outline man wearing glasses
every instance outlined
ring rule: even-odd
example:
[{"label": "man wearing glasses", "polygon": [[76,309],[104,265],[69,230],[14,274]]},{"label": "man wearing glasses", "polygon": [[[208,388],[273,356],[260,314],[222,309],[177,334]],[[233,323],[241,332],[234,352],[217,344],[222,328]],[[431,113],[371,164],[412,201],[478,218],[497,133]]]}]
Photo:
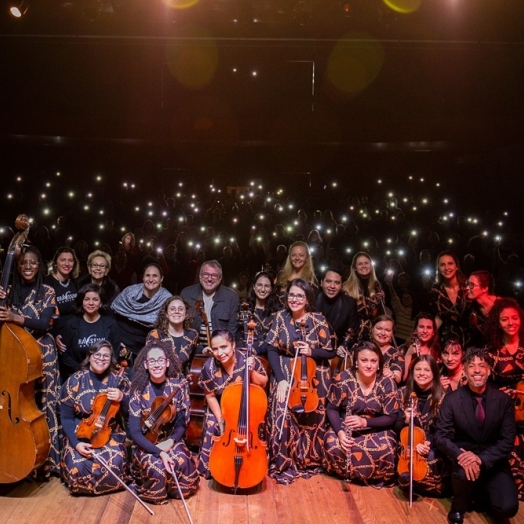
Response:
[{"label": "man wearing glasses", "polygon": [[191,306],[199,311],[200,315],[194,315],[193,328],[199,332],[199,346],[196,353],[201,353],[204,348],[209,346],[208,334],[215,329],[226,329],[235,335],[239,301],[236,292],[226,286],[222,285],[222,267],[217,260],[204,261],[201,267],[199,277],[200,283],[186,287],[182,290],[181,295]]}]

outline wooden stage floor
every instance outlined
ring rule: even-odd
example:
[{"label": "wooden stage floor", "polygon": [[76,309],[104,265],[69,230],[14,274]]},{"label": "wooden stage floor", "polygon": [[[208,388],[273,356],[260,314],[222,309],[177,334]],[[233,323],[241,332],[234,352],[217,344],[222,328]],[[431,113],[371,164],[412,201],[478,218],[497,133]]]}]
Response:
[{"label": "wooden stage floor", "polygon": [[[389,524],[404,523],[441,524],[447,522],[446,517],[450,504],[450,499],[419,498],[409,512],[407,502],[397,488],[377,489],[346,484],[342,481],[323,475],[318,475],[308,480],[300,480],[289,486],[282,486],[267,478],[256,492],[245,495],[235,495],[219,491],[214,481],[202,481],[198,493],[187,501],[193,520],[195,524],[349,524]],[[188,524],[181,500],[170,500],[168,505],[150,506],[156,515],[152,516],[126,491],[99,497],[72,497],[56,477],[45,483],[25,480],[15,485],[0,485],[0,524],[13,524],[78,524],[177,523]],[[485,514],[467,513],[465,523],[476,524],[495,522]],[[514,524],[524,524],[524,503],[520,503],[519,515],[510,521]]]}]

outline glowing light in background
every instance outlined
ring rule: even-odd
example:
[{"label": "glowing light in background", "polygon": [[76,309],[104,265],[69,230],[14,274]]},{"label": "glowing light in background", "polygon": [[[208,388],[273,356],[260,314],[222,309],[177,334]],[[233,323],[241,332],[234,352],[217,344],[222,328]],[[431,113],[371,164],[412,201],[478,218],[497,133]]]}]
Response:
[{"label": "glowing light in background", "polygon": [[186,9],[192,7],[197,4],[200,0],[163,0],[163,3],[167,6],[174,9]]},{"label": "glowing light in background", "polygon": [[384,4],[396,12],[402,14],[409,14],[417,11],[421,4],[423,0],[383,0]]}]

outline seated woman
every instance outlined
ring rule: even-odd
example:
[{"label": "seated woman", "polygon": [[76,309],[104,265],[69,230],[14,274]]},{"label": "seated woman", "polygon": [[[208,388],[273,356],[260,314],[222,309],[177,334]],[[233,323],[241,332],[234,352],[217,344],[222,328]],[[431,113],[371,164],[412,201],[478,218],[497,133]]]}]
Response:
[{"label": "seated woman", "polygon": [[107,340],[117,353],[120,347],[120,335],[116,320],[108,314],[109,310],[106,305],[106,298],[104,290],[95,284],[90,283],[83,286],[79,291],[77,296],[75,314],[67,316],[63,319],[59,319],[55,329],[57,334],[56,342],[61,351],[59,355],[60,369],[63,379],[68,378],[71,374],[80,369],[90,347],[95,343],[101,340]]},{"label": "seated woman", "polygon": [[223,431],[223,421],[220,403],[221,396],[228,385],[242,381],[245,370],[246,362],[250,369],[250,380],[255,384],[265,388],[268,378],[264,368],[256,358],[251,356],[246,359],[245,353],[235,349],[235,343],[233,335],[228,330],[214,330],[211,337],[211,347],[213,358],[209,358],[204,365],[199,380],[199,385],[205,391],[207,405],[203,425],[202,445],[200,450],[198,467],[199,473],[211,479],[209,468],[209,457],[213,444],[213,437],[220,436]]},{"label": "seated woman", "polygon": [[[60,409],[61,420],[65,437],[61,463],[62,479],[73,494],[98,495],[122,489],[121,483],[97,460],[96,455],[100,455],[118,478],[126,477],[127,453],[125,445],[126,434],[121,425],[122,416],[127,417],[128,409],[130,383],[124,375],[120,377],[116,371],[116,359],[110,343],[105,340],[101,340],[90,346],[80,370],[70,376],[61,388]],[[120,403],[119,413],[108,424],[107,442],[100,447],[86,438],[78,438],[77,433],[79,425],[93,414],[94,402],[105,402],[97,397],[101,394],[105,395],[108,401]]]},{"label": "seated woman", "polygon": [[[416,445],[416,452],[427,462],[427,472],[424,478],[414,483],[413,490],[421,495],[441,497],[446,495],[451,487],[451,463],[433,446],[433,440],[439,407],[444,395],[444,391],[440,383],[438,366],[436,360],[430,355],[421,355],[414,358],[407,380],[406,386],[400,390],[400,408],[396,425],[396,430],[399,436],[403,428],[408,427],[410,423],[412,394],[415,393],[413,404],[414,410],[414,425],[425,432],[425,441]],[[409,490],[409,460],[400,460],[401,467],[407,463],[408,471],[399,471],[398,482],[402,490]],[[399,449],[399,453],[403,453],[406,449]]]},{"label": "seated woman", "polygon": [[382,373],[384,377],[392,378],[398,385],[402,380],[405,364],[403,355],[399,348],[392,345],[394,328],[394,321],[389,315],[379,315],[372,320],[371,340],[377,344],[383,355],[383,368]]},{"label": "seated woman", "polygon": [[330,425],[324,439],[327,470],[346,479],[376,486],[389,485],[393,482],[395,471],[395,455],[397,444],[394,428],[399,407],[398,392],[394,380],[383,376],[382,372],[384,360],[382,352],[375,342],[363,341],[354,346],[353,366],[335,377],[330,387],[328,395],[327,415]]},{"label": "seated woman", "polygon": [[[187,382],[180,379],[181,365],[171,346],[160,341],[156,341],[144,347],[136,359],[131,391],[129,423],[129,431],[133,440],[132,473],[134,480],[133,490],[145,501],[156,504],[167,503],[167,498],[189,497],[197,490],[199,479],[195,463],[183,439],[189,419],[189,398]],[[142,430],[142,418],[150,416],[157,402],[162,403],[157,397],[167,397],[174,395],[167,408],[174,407],[174,412],[168,422],[161,427],[159,432],[149,440]],[[178,492],[176,481],[172,475],[177,475],[182,494]]]},{"label": "seated woman", "polygon": [[454,339],[448,339],[445,343],[440,354],[440,359],[442,363],[440,370],[440,382],[446,393],[448,393],[467,383],[463,362],[464,355],[464,351],[458,340]]},{"label": "seated woman", "polygon": [[160,309],[155,329],[151,330],[146,339],[146,346],[156,340],[161,340],[172,345],[173,350],[181,362],[185,373],[198,345],[198,332],[191,327],[193,321],[191,309],[188,303],[184,299],[179,296],[172,296],[166,300]]}]

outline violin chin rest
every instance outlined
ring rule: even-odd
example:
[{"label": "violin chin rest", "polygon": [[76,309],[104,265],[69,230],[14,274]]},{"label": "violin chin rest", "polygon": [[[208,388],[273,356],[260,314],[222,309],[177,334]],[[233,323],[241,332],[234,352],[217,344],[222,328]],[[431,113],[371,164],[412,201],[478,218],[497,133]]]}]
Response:
[{"label": "violin chin rest", "polygon": [[305,412],[304,408],[300,406],[296,406],[296,407],[291,408],[291,411],[296,414],[301,414],[305,413]]}]

